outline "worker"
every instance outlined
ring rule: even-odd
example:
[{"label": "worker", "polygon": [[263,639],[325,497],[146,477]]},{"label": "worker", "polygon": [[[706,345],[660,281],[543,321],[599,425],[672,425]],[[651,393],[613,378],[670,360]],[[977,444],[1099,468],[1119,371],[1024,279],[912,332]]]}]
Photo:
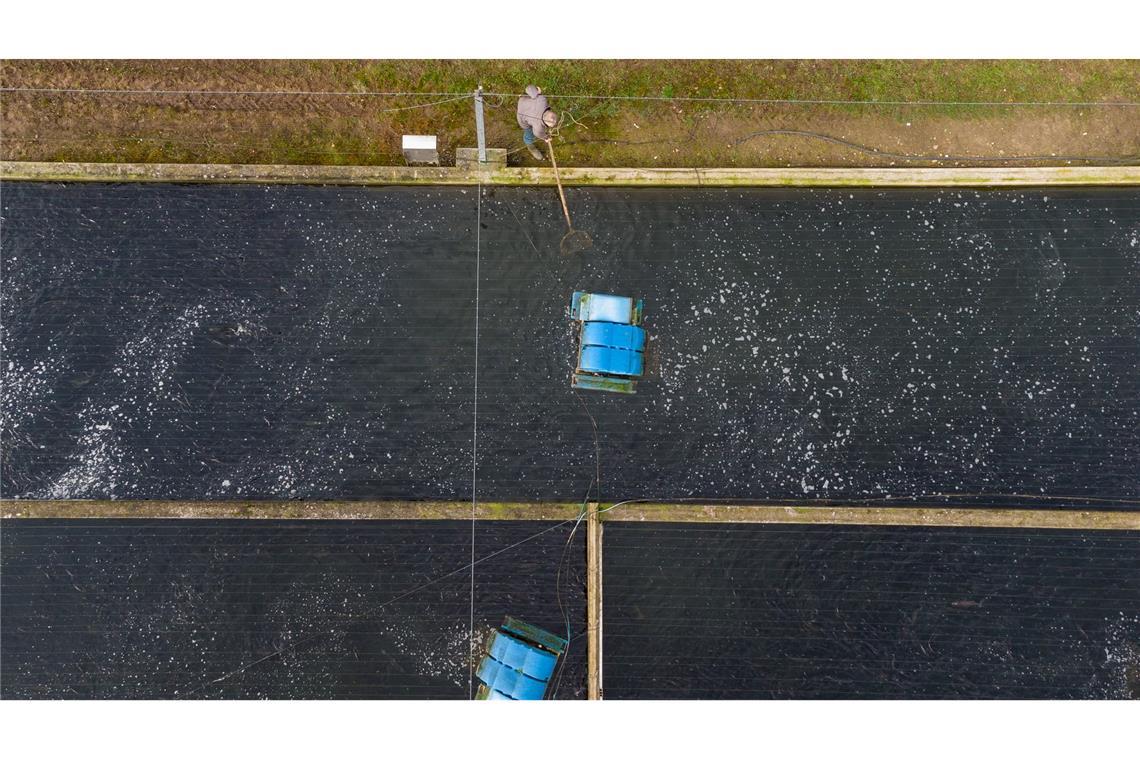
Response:
[{"label": "worker", "polygon": [[549,143],[551,139],[549,129],[557,125],[558,119],[557,114],[550,108],[546,97],[537,85],[528,85],[525,90],[526,94],[519,99],[517,109],[517,120],[519,125],[523,130],[523,141],[530,153],[536,160],[545,161],[545,157],[535,144],[536,138],[545,140]]}]

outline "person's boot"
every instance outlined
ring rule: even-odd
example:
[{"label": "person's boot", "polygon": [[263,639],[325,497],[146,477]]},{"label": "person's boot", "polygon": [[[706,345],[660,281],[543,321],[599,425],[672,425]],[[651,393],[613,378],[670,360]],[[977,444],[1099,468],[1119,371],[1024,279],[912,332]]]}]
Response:
[{"label": "person's boot", "polygon": [[536,145],[531,144],[526,146],[530,153],[536,160],[545,162],[545,157],[542,152],[538,149]]}]

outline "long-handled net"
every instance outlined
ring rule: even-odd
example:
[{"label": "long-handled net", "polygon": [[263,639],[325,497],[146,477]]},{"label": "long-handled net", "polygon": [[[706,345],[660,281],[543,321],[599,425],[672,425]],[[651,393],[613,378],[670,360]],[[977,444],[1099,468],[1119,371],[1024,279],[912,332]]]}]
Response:
[{"label": "long-handled net", "polygon": [[562,207],[567,223],[568,231],[561,240],[560,247],[562,254],[569,255],[583,252],[591,248],[593,244],[591,236],[587,232],[573,228],[567,205],[564,191],[560,180],[560,176],[554,152],[552,140],[548,145]]}]

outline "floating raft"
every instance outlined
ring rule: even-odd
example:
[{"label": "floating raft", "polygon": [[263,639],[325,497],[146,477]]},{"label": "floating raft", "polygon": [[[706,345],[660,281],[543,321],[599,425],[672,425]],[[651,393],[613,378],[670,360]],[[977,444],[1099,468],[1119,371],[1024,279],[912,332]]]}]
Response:
[{"label": "floating raft", "polygon": [[580,322],[578,362],[572,377],[572,387],[584,389],[632,394],[636,392],[636,380],[644,374],[644,355],[647,339],[646,331],[640,326],[642,321],[643,301],[621,296],[575,291],[571,297],[570,317]]},{"label": "floating raft", "polygon": [[543,700],[559,656],[566,650],[567,640],[539,628],[508,616],[500,628],[493,633],[486,646],[487,653],[475,672],[482,683],[476,695],[477,700]]}]

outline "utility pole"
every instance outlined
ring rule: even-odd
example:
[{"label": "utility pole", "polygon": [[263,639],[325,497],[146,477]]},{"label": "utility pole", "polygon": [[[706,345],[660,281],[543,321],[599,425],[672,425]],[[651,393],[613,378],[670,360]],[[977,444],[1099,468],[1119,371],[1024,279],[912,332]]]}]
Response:
[{"label": "utility pole", "polygon": [[486,141],[484,125],[483,98],[483,89],[480,84],[474,93],[474,105],[476,122],[478,157],[478,161],[481,165],[487,163],[486,148]]}]

